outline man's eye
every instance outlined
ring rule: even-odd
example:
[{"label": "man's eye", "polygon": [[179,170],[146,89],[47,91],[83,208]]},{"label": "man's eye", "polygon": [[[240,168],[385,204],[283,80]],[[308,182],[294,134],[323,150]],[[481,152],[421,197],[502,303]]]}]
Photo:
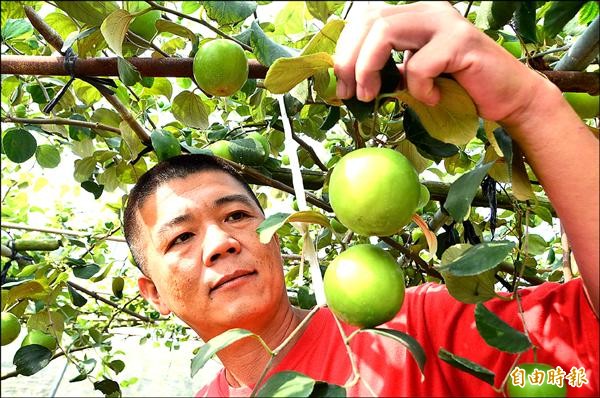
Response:
[{"label": "man's eye", "polygon": [[227,216],[226,221],[239,221],[243,219],[244,218],[249,217],[247,216],[249,215],[244,212],[240,211],[236,211]]},{"label": "man's eye", "polygon": [[172,241],[171,246],[181,243],[182,243],[189,239],[193,236],[193,233],[187,232],[179,235]]}]

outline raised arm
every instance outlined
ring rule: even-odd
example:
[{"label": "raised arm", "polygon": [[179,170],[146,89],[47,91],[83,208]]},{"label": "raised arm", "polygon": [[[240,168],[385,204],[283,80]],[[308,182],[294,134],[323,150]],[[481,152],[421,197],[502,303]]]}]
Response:
[{"label": "raised arm", "polygon": [[400,68],[404,75],[406,84],[412,95],[426,104],[433,105],[439,101],[440,94],[432,80],[442,73],[449,73],[471,96],[481,117],[499,122],[520,146],[558,214],[571,244],[592,307],[598,316],[600,291],[599,284],[599,144],[597,139],[563,98],[559,89],[540,74],[524,65],[458,13],[448,2],[421,2],[407,5],[393,6],[382,5],[350,21],[342,33],[337,45],[335,59],[335,72],[338,78],[338,97],[349,98],[355,94],[360,100],[368,101],[374,98],[380,87],[379,71],[389,56],[391,50],[409,50],[407,60]]}]

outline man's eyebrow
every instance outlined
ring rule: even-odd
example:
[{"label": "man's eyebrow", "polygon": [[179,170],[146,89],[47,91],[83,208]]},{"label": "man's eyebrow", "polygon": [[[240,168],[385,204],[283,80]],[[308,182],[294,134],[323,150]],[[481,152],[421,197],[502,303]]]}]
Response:
[{"label": "man's eyebrow", "polygon": [[190,213],[186,213],[178,216],[161,225],[157,232],[157,237],[160,242],[161,239],[169,230],[178,225],[188,221],[191,217]]},{"label": "man's eyebrow", "polygon": [[219,198],[214,201],[214,206],[217,207],[225,205],[234,202],[240,202],[250,207],[257,206],[248,196],[240,194],[230,194],[232,195],[227,195]]}]

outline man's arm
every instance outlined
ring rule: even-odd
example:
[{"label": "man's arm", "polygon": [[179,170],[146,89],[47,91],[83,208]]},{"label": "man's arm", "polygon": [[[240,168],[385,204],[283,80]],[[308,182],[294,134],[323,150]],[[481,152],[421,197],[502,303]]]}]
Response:
[{"label": "man's arm", "polygon": [[440,94],[432,79],[443,73],[449,73],[471,96],[481,117],[496,121],[504,126],[521,148],[553,204],[568,236],[594,312],[598,315],[600,291],[599,284],[599,150],[598,141],[563,98],[558,88],[538,73],[525,66],[460,15],[449,3],[433,2],[423,2],[399,6],[381,6],[350,21],[342,33],[337,45],[335,60],[335,71],[338,78],[338,97],[349,98],[356,94],[360,100],[367,101],[375,98],[380,86],[379,72],[388,58],[391,50],[409,50],[410,57],[401,67],[408,89],[413,96],[426,104],[433,105],[439,101]]}]

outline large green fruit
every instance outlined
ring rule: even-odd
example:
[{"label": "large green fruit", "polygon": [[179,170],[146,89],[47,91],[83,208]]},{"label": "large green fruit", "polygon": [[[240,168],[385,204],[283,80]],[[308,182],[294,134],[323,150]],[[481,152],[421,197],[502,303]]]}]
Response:
[{"label": "large green fruit", "polygon": [[14,341],[18,336],[20,332],[21,328],[18,318],[12,313],[3,311],[1,314],[1,345],[3,346],[8,344]]},{"label": "large green fruit", "polygon": [[354,232],[368,236],[388,236],[397,232],[410,221],[418,206],[421,188],[417,173],[408,159],[398,152],[387,148],[363,148],[351,152],[343,157],[334,168],[329,183],[329,197],[331,205],[339,221]]},{"label": "large green fruit", "polygon": [[[516,380],[519,384],[518,378],[509,377],[507,384],[507,393],[509,397],[565,397],[567,392],[566,385],[564,382],[561,388],[555,385],[556,384],[547,383],[548,377],[547,371],[554,369],[552,366],[542,363],[523,363],[516,366],[525,371],[522,380],[524,384],[523,386],[512,383]],[[531,383],[530,375],[534,374],[534,372],[541,374],[543,371],[544,377],[542,384],[535,384]],[[535,382],[535,375],[532,376]]]},{"label": "large green fruit", "polygon": [[587,93],[571,92],[564,92],[563,95],[564,97],[569,103],[581,118],[592,118],[600,115],[600,96],[593,96]]},{"label": "large green fruit", "polygon": [[403,272],[392,256],[381,248],[370,244],[359,244],[348,249],[336,257],[328,266],[324,278],[324,290],[328,306],[338,318],[351,325],[362,327],[374,327],[390,320],[397,314],[401,307],[404,299],[405,288]]},{"label": "large green fruit", "polygon": [[248,60],[242,47],[234,41],[225,39],[214,39],[203,44],[199,48],[194,58],[193,65],[193,74],[197,83],[202,90],[214,96],[230,96],[239,90],[245,83],[248,77]]},{"label": "large green fruit", "polygon": [[52,351],[56,350],[57,344],[56,339],[52,335],[48,334],[36,329],[32,329],[26,336],[22,342],[21,346],[25,346],[33,344],[37,344],[45,347]]}]

